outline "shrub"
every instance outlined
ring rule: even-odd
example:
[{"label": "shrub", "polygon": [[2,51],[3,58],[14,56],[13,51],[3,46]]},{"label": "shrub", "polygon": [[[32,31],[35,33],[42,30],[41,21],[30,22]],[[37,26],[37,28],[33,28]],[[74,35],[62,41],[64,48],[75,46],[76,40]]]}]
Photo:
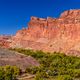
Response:
[{"label": "shrub", "polygon": [[55,52],[50,54],[49,52],[49,54],[45,52],[41,51],[37,51],[22,49],[14,49],[14,50],[26,55],[27,57],[28,55],[33,57],[39,61],[40,65],[39,67],[30,67],[26,69],[26,72],[31,74],[35,74],[36,75],[35,79],[38,80],[42,80],[46,78],[46,79],[52,77],[50,78],[57,77],[59,78],[56,80],[73,80],[73,78],[78,78],[79,80],[80,76],[79,78],[80,74],[80,57],[66,56],[65,54],[58,52],[59,53]]},{"label": "shrub", "polygon": [[73,80],[73,78],[69,75],[62,75],[58,76],[58,79],[56,80]]},{"label": "shrub", "polygon": [[3,68],[1,66],[0,69],[0,80],[4,80],[4,75],[5,73]]},{"label": "shrub", "polygon": [[33,67],[27,67],[26,69],[26,73],[35,74],[38,72],[39,68],[35,66],[31,66]]},{"label": "shrub", "polygon": [[41,75],[38,71],[35,77],[35,80],[44,80],[44,77],[43,79]]},{"label": "shrub", "polygon": [[20,71],[20,69],[15,66],[11,66],[7,65],[8,66],[4,66],[0,67],[0,80],[15,80],[18,75],[19,77]]},{"label": "shrub", "polygon": [[74,69],[73,77],[74,76],[76,78],[80,78],[80,69]]}]

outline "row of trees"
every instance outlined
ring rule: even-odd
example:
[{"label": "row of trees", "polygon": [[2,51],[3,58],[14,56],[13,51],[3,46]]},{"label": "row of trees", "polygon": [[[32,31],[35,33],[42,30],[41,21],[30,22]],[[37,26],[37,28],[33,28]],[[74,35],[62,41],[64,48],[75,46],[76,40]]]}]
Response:
[{"label": "row of trees", "polygon": [[12,49],[16,51],[17,51],[26,55],[29,55],[33,57],[39,61],[40,65],[40,66],[37,67],[33,66],[26,68],[26,73],[37,75],[35,76],[35,80],[52,80],[50,79],[55,80],[73,80],[77,79],[80,80],[80,58],[78,57],[71,56],[67,56],[63,53],[59,53],[58,51],[58,53],[54,52],[55,53],[50,53],[39,51],[28,50],[22,49]]}]

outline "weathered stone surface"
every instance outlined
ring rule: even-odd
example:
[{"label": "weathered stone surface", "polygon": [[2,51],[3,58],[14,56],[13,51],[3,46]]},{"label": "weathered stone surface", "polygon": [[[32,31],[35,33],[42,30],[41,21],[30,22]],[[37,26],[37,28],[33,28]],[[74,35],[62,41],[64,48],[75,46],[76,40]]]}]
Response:
[{"label": "weathered stone surface", "polygon": [[0,66],[10,65],[11,66],[16,66],[20,68],[21,69],[23,70],[21,71],[25,71],[26,69],[26,67],[28,67],[32,65],[33,66],[34,65],[35,66],[39,66],[39,65],[38,61],[34,59],[34,58],[30,56],[26,56],[23,54],[21,54],[17,52],[11,51],[6,49],[0,48]]},{"label": "weathered stone surface", "polygon": [[[44,19],[44,18],[31,17],[31,19],[29,23],[28,24],[28,28],[23,29],[18,31],[15,36],[12,37],[12,41],[9,46],[12,47],[17,47],[28,48],[47,51],[55,51],[66,52],[68,54],[69,51],[76,51],[80,51],[80,45],[77,43],[80,43],[80,10],[69,10],[64,12],[60,15],[60,17],[58,18],[54,18],[48,17]],[[80,52],[76,53],[78,54]]]},{"label": "weathered stone surface", "polygon": [[0,35],[0,46],[5,48],[9,48],[9,44],[11,43],[11,38],[12,36]]}]

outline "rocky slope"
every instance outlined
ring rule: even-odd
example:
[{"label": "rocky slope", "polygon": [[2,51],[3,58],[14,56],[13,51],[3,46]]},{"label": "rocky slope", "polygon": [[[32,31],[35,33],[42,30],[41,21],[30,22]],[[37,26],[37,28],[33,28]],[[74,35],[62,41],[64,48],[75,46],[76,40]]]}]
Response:
[{"label": "rocky slope", "polygon": [[35,66],[39,66],[39,65],[38,61],[34,59],[34,58],[30,56],[26,56],[17,52],[11,51],[6,49],[0,48],[0,66],[10,65],[13,66],[17,66],[18,67],[23,71],[27,70],[26,69],[26,67],[28,67],[32,65],[33,66],[34,65]]},{"label": "rocky slope", "polygon": [[80,11],[79,9],[77,10],[69,10],[62,13],[59,18],[54,18],[48,17],[44,19],[44,18],[31,17],[31,19],[29,23],[28,24],[28,28],[24,29],[18,31],[15,36],[12,37],[12,41],[9,46],[14,48],[15,47],[30,48],[30,49],[39,50],[50,51],[65,52],[66,54],[71,53],[75,55],[80,55]]}]

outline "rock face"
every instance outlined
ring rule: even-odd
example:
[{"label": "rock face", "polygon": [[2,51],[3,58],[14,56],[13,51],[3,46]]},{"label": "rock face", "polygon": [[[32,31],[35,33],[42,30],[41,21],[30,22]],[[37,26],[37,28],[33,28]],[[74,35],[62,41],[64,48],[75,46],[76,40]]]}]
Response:
[{"label": "rock face", "polygon": [[[67,52],[74,51],[72,52],[76,51],[80,51],[80,10],[70,10],[63,12],[60,16],[59,18],[54,18],[48,17],[44,19],[43,18],[31,17],[31,19],[29,23],[28,24],[28,28],[24,29],[18,31],[15,36],[12,37],[12,41],[10,45],[10,47],[14,47],[12,48],[16,47],[29,48],[36,50],[52,51],[55,52],[53,51],[62,52],[66,52],[67,55],[69,53]],[[77,55],[80,53],[76,54],[75,52],[75,55]]]},{"label": "rock face", "polygon": [[12,36],[0,35],[0,46],[5,48],[9,48],[9,44],[11,43],[11,38]]}]

